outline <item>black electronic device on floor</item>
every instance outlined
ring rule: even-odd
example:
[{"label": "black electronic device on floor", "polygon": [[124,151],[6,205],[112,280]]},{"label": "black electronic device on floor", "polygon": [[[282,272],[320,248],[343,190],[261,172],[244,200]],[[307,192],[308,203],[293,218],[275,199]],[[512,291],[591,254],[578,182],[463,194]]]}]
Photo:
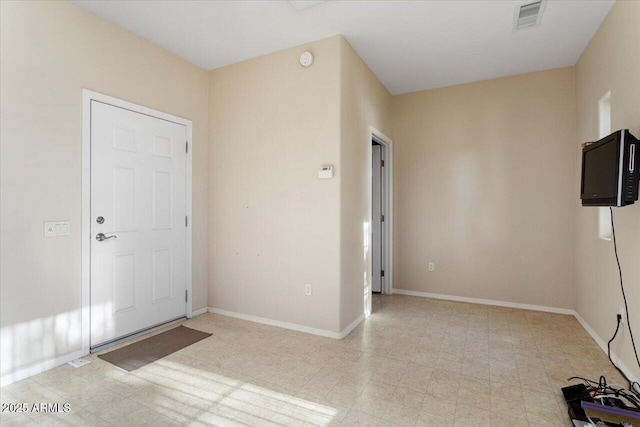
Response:
[{"label": "black electronic device on floor", "polygon": [[563,394],[568,406],[568,413],[575,426],[619,427],[640,427],[640,408],[636,407],[627,406],[621,398],[625,396],[632,398],[632,403],[637,405],[637,400],[634,401],[634,396],[626,393],[624,389],[616,389],[610,387],[604,386],[605,393],[597,392],[592,396],[593,387],[589,389],[586,384],[577,384],[562,388]]},{"label": "black electronic device on floor", "polygon": [[586,422],[589,421],[584,410],[582,408],[580,403],[584,400],[589,402],[593,402],[593,400],[585,385],[583,383],[562,388],[563,394],[568,406],[569,417],[573,420],[578,420]]}]

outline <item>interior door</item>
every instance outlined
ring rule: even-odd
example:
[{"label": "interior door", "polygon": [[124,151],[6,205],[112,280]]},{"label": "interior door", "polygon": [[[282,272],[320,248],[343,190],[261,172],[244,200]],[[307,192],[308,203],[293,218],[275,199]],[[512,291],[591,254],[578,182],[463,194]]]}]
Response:
[{"label": "interior door", "polygon": [[382,176],[383,172],[382,163],[383,159],[382,146],[375,144],[372,147],[372,292],[382,292],[384,277],[382,273],[384,269],[383,260],[383,235],[382,231],[383,223],[382,218],[383,212],[382,207],[383,197]]},{"label": "interior door", "polygon": [[91,106],[91,348],[186,315],[186,126],[99,102],[94,100]]}]

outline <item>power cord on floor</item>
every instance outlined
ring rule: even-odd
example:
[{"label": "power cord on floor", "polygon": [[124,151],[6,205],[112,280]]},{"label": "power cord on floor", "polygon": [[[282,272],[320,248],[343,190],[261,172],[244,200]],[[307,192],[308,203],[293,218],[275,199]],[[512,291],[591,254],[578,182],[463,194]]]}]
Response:
[{"label": "power cord on floor", "polygon": [[640,396],[637,395],[630,390],[626,390],[616,386],[608,384],[605,377],[601,375],[597,382],[580,376],[575,376],[568,379],[568,381],[578,379],[583,381],[587,390],[591,395],[592,398],[602,400],[604,398],[624,399],[627,403],[640,410]]},{"label": "power cord on floor", "polygon": [[607,354],[610,362],[613,366],[623,377],[629,384],[631,391],[633,391],[633,382],[615,363],[612,359],[611,354],[611,344],[616,337],[619,331],[622,318],[621,314],[617,314],[617,323],[615,331],[612,337],[607,343]]},{"label": "power cord on floor", "polygon": [[[640,367],[640,359],[637,351],[631,326],[627,301],[623,282],[623,278],[617,247],[615,230],[613,209],[610,206],[612,237],[617,265],[619,273],[620,285],[624,303],[627,325],[631,339],[632,346],[639,369]],[[608,351],[609,359],[613,365],[623,376],[629,383],[631,391],[640,395],[640,384],[629,379],[612,361],[610,353],[610,345],[618,333],[621,321],[621,317],[618,313],[617,326],[614,335],[608,343]]]}]

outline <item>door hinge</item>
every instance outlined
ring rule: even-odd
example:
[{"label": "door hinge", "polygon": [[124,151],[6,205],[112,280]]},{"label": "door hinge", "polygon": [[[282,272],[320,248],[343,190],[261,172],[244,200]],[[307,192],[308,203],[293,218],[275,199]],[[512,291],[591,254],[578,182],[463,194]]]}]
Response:
[{"label": "door hinge", "polygon": [[185,142],[186,149],[186,153],[190,152],[189,151],[188,141]]},{"label": "door hinge", "polygon": [[189,226],[188,225],[188,216],[185,216],[185,227]]},{"label": "door hinge", "polygon": [[385,273],[384,269],[383,271],[382,269],[380,273],[381,277],[384,277]]},{"label": "door hinge", "polygon": [[385,216],[383,215],[381,215],[381,222],[384,222],[385,220]]},{"label": "door hinge", "polygon": [[188,302],[188,290],[185,290],[185,302]]},{"label": "door hinge", "polygon": [[381,163],[381,167],[384,167],[385,165],[384,159],[383,161],[382,159],[380,165]]}]

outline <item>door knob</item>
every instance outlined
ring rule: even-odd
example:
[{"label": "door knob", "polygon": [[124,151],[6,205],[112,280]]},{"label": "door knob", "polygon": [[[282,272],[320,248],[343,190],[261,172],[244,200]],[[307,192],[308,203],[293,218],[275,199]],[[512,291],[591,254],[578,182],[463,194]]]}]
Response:
[{"label": "door knob", "polygon": [[101,241],[107,240],[113,238],[117,238],[117,236],[116,235],[108,236],[108,237],[103,233],[98,233],[96,236],[96,240]]}]

